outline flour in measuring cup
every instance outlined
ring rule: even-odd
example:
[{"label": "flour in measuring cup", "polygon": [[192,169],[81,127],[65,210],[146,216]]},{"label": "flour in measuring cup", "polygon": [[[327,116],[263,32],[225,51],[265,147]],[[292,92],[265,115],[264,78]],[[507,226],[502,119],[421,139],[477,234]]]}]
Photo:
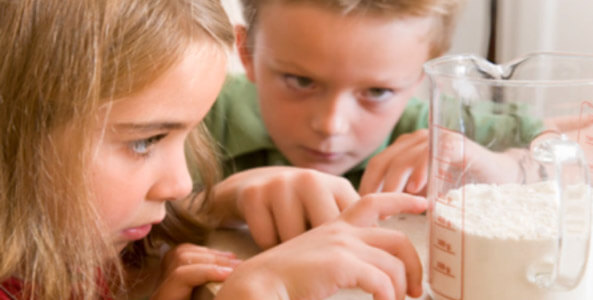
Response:
[{"label": "flour in measuring cup", "polygon": [[[459,233],[463,233],[463,249],[450,245],[455,255],[444,254],[437,249],[431,248],[432,261],[437,260],[443,265],[453,270],[460,270],[459,281],[431,280],[431,287],[433,298],[439,300],[451,299],[470,300],[518,300],[535,299],[542,300],[593,299],[593,295],[587,286],[593,284],[593,277],[590,263],[585,277],[577,287],[570,291],[552,291],[538,287],[528,280],[528,276],[543,265],[549,269],[554,260],[554,253],[558,235],[558,204],[555,185],[551,181],[527,185],[509,184],[504,185],[474,184],[467,185],[460,189],[450,191],[445,197],[447,204],[436,202],[433,214],[443,220]],[[432,241],[451,239],[450,232],[433,230]],[[456,297],[445,297],[433,291],[451,291],[452,288],[463,289],[452,294]],[[444,276],[438,274],[431,270],[431,276]],[[580,193],[577,188],[573,193]]]}]

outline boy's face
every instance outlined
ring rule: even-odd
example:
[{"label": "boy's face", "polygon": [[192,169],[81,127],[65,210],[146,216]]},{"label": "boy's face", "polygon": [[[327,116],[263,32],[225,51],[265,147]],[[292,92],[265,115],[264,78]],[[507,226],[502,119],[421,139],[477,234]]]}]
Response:
[{"label": "boy's face", "polygon": [[113,103],[110,109],[106,108],[105,130],[97,128],[93,141],[96,148],[91,167],[91,180],[98,210],[105,222],[110,235],[120,248],[132,240],[141,239],[149,233],[151,226],[162,221],[165,216],[165,202],[182,198],[188,195],[192,189],[192,183],[186,162],[184,148],[185,141],[189,133],[202,119],[216,98],[225,77],[225,58],[221,51],[212,47],[204,47],[197,51],[192,51],[177,65],[173,67],[143,91]]},{"label": "boy's face", "polygon": [[422,65],[428,59],[429,43],[427,36],[430,24],[429,19],[409,19],[397,21],[384,17],[374,16],[341,15],[311,4],[268,4],[260,10],[252,44],[246,44],[245,38],[239,35],[239,48],[245,45],[250,53],[240,50],[248,77],[257,85],[262,116],[271,137],[282,153],[296,166],[312,168],[332,174],[341,175],[359,163],[375,151],[389,135],[423,76]]}]

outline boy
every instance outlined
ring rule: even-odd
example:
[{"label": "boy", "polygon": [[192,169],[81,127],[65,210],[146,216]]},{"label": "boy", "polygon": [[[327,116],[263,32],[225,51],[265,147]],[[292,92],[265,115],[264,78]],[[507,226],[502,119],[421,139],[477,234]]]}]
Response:
[{"label": "boy", "polygon": [[[206,124],[223,149],[226,176],[233,175],[217,186],[217,200],[220,220],[245,219],[260,246],[266,247],[295,236],[311,225],[315,226],[332,218],[361,195],[379,191],[421,193],[427,184],[428,162],[428,105],[416,99],[410,99],[423,78],[422,66],[428,60],[442,54],[448,49],[456,18],[463,0],[313,0],[301,1],[279,0],[242,0],[247,27],[237,27],[237,47],[247,75],[230,78],[206,120]],[[293,166],[301,168],[281,167],[259,168],[263,166]]]},{"label": "boy", "polygon": [[[239,28],[237,45],[249,82],[243,76],[230,79],[207,120],[208,126],[227,154],[227,174],[259,166],[274,165],[291,165],[313,169],[347,178],[358,187],[369,158],[384,150],[402,135],[427,126],[428,106],[415,99],[409,100],[423,78],[422,64],[429,59],[441,55],[448,49],[461,0],[400,1],[271,1],[243,0],[247,28]],[[417,151],[406,147],[406,152],[426,154],[426,131],[404,138]],[[372,176],[363,180],[360,191],[366,193],[378,190],[383,176]],[[419,192],[425,180],[424,171],[410,177],[418,183],[416,187],[408,186],[408,192]],[[410,176],[409,167],[402,167],[391,173]],[[404,188],[385,185],[382,190],[400,190]],[[407,158],[398,161],[414,161],[404,153]],[[379,168],[370,166],[369,172]]]}]

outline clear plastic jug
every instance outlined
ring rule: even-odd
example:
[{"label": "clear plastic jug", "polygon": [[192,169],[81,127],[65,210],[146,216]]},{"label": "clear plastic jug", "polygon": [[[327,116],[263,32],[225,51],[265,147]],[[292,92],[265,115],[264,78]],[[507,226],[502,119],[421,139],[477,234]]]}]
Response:
[{"label": "clear plastic jug", "polygon": [[430,296],[438,300],[528,300],[593,299],[593,274],[590,249],[592,201],[590,175],[593,168],[593,55],[554,53],[535,53],[503,65],[496,65],[473,55],[446,56],[427,62],[424,67],[431,84],[429,207],[429,256],[425,263]]}]

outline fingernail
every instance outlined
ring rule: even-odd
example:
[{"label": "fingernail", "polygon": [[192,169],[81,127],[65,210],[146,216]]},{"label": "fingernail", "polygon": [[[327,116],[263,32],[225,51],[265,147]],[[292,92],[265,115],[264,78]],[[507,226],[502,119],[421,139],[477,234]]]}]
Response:
[{"label": "fingernail", "polygon": [[235,266],[243,262],[243,260],[237,259],[233,259],[229,262],[234,266]]},{"label": "fingernail", "polygon": [[426,209],[428,206],[428,202],[426,198],[418,196],[415,196],[416,204],[420,209]]},{"label": "fingernail", "polygon": [[231,273],[234,269],[235,268],[224,266],[216,266],[216,270],[220,273],[226,274]]},{"label": "fingernail", "polygon": [[219,254],[223,256],[230,257],[228,258],[233,258],[237,256],[232,252],[224,251],[218,251]]},{"label": "fingernail", "polygon": [[423,287],[421,283],[419,286],[418,284],[414,290],[415,290],[415,297],[421,297],[419,296],[423,295]]}]

